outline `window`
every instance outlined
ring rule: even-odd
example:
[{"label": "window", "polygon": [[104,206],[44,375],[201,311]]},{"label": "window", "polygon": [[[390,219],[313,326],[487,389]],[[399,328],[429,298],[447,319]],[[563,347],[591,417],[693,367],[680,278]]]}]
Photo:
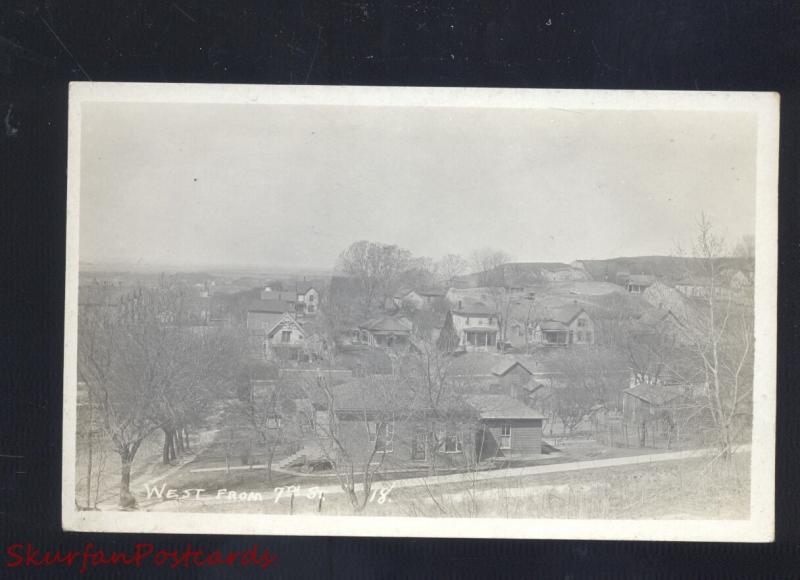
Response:
[{"label": "window", "polygon": [[587,320],[583,318],[579,318],[577,322],[578,322],[577,326],[582,328],[587,326],[588,324]]},{"label": "window", "polygon": [[511,426],[508,424],[502,424],[500,431],[500,443],[499,448],[502,450],[507,450],[511,449]]},{"label": "window", "polygon": [[457,453],[462,451],[463,445],[461,434],[456,432],[445,432],[447,431],[441,433],[441,439],[444,444],[444,453]]},{"label": "window", "polygon": [[268,416],[266,420],[266,425],[267,429],[279,429],[281,426],[281,416]]},{"label": "window", "polygon": [[577,334],[577,338],[578,342],[583,342],[584,338],[584,334],[583,331],[578,331]]},{"label": "window", "polygon": [[308,297],[308,302],[312,303],[315,302],[315,296],[314,294],[310,294]]},{"label": "window", "polygon": [[301,303],[305,301],[305,296],[301,294],[299,295],[298,296],[298,302],[302,302]]},{"label": "window", "polygon": [[281,332],[281,342],[284,343],[289,343],[291,339],[291,334],[292,334],[290,330],[285,330]]},{"label": "window", "polygon": [[412,453],[412,461],[427,461],[427,431],[420,429],[414,432],[413,436],[411,453]]},{"label": "window", "polygon": [[380,424],[374,421],[368,421],[367,425],[369,436],[369,441],[372,443],[376,443],[376,451],[384,453],[389,453],[393,451],[394,426],[393,422],[384,423]]},{"label": "window", "polygon": [[313,304],[309,304],[307,307],[307,311],[310,313],[314,313],[315,311],[315,307]]}]

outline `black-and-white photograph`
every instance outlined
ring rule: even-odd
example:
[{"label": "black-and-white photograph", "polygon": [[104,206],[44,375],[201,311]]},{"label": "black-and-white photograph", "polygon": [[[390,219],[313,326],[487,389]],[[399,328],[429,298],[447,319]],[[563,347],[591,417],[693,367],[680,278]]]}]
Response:
[{"label": "black-and-white photograph", "polygon": [[769,94],[151,85],[77,83],[71,86],[66,310],[63,517],[67,530],[287,534],[769,541],[773,532],[778,97]]}]

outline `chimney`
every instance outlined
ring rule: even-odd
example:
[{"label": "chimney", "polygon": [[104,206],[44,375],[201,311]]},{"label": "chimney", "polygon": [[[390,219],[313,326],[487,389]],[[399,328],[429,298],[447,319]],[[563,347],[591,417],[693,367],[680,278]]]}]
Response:
[{"label": "chimney", "polygon": [[462,302],[460,299],[458,302],[458,309],[461,310],[462,308]]}]

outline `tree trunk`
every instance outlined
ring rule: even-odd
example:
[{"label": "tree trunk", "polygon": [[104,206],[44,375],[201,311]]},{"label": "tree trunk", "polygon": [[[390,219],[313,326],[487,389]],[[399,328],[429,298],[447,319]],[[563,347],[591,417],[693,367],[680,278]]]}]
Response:
[{"label": "tree trunk", "polygon": [[130,490],[130,480],[133,457],[126,454],[122,456],[122,463],[120,489],[119,502],[119,507],[123,509],[131,509],[136,507],[136,501]]},{"label": "tree trunk", "polygon": [[174,432],[175,445],[178,457],[184,455],[184,450],[182,432],[182,428],[177,428]]},{"label": "tree trunk", "polygon": [[183,432],[185,449],[189,452],[191,452],[190,441],[189,436],[188,427],[184,427]]}]

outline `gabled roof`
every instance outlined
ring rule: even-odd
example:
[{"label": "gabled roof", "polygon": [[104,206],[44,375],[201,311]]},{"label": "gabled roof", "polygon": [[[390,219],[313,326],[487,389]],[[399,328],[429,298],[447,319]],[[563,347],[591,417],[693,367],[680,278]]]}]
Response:
[{"label": "gabled roof", "polygon": [[399,318],[387,316],[382,316],[370,319],[359,325],[359,328],[371,331],[386,332],[411,332],[411,326],[410,322],[403,318]]},{"label": "gabled roof", "polygon": [[269,300],[291,302],[296,302],[296,296],[295,292],[291,291],[281,291],[263,290],[260,294],[261,300]]},{"label": "gabled roof", "polygon": [[297,294],[305,294],[312,289],[316,289],[314,285],[310,282],[303,281],[296,284],[296,290]]},{"label": "gabled roof", "polygon": [[286,312],[290,312],[294,310],[291,304],[281,300],[258,300],[253,302],[248,306],[247,311],[250,312],[277,313],[282,314]]},{"label": "gabled roof", "polygon": [[491,395],[473,395],[466,397],[467,403],[478,412],[480,419],[544,419],[543,415],[537,411],[528,407],[519,401],[507,395],[489,394]]},{"label": "gabled roof", "polygon": [[491,373],[497,376],[503,376],[516,366],[519,366],[529,374],[532,372],[522,363],[518,360],[515,359],[503,358],[496,363],[491,369]]},{"label": "gabled roof", "polygon": [[680,322],[671,310],[662,308],[652,308],[645,311],[636,321],[641,324],[647,326],[653,326],[658,324],[667,320],[672,320],[680,325]]},{"label": "gabled roof", "polygon": [[464,316],[468,316],[472,315],[477,316],[495,316],[497,315],[496,311],[485,304],[480,302],[469,303],[465,304],[462,302],[461,306],[452,310],[453,314]]},{"label": "gabled roof", "polygon": [[301,334],[305,339],[305,332],[302,327],[293,316],[289,313],[285,313],[268,328],[267,332],[267,336],[271,338],[275,332],[284,322],[288,322],[292,324]]},{"label": "gabled roof", "polygon": [[563,324],[568,325],[583,312],[585,312],[584,308],[576,304],[566,306],[553,311],[552,312],[549,320],[560,322]]},{"label": "gabled roof", "polygon": [[[429,400],[421,391],[415,392],[403,381],[391,376],[374,376],[350,380],[341,384],[330,386],[329,390],[333,396],[333,403],[336,411],[378,411],[384,413],[399,412],[398,419],[410,411],[424,411],[430,408]],[[454,394],[450,393],[438,402],[440,410],[473,412],[470,406]],[[310,389],[308,395],[317,405],[328,406],[328,399],[319,388]]]}]

